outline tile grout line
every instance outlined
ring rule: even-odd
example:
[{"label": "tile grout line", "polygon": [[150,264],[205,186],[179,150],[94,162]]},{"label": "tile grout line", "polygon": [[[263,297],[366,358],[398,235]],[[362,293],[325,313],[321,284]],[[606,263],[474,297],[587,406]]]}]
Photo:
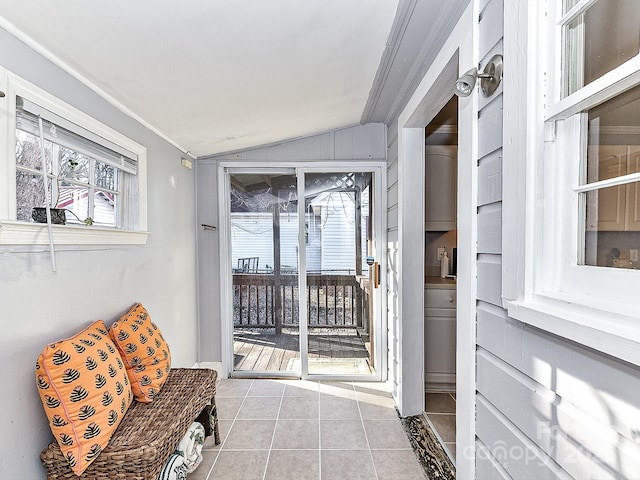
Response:
[{"label": "tile grout line", "polygon": [[353,384],[352,385],[356,395],[356,403],[365,437],[367,443],[367,447],[374,471],[374,473],[376,480],[379,480],[379,478],[372,451],[368,436],[364,422],[364,421],[360,407],[360,402],[358,392]]},{"label": "tile grout line", "polygon": [[252,380],[247,391],[243,397],[243,399],[237,411],[229,429],[216,454],[215,458],[209,471],[205,478],[208,480],[211,475],[214,468],[219,458],[228,437],[238,417],[239,413],[242,408],[250,390],[253,385],[254,380]]},{"label": "tile grout line", "polygon": [[318,390],[317,395],[318,407],[317,411],[318,415],[318,470],[318,476],[319,480],[323,479],[322,478],[322,456],[321,451],[322,453],[321,432],[321,397],[320,392],[321,388],[321,382],[318,381],[317,384]]},{"label": "tile grout line", "polygon": [[[239,415],[247,400],[250,396],[250,392],[255,384],[255,380],[253,380],[245,393],[233,419],[227,433],[224,438],[219,450],[215,453],[214,461],[205,478],[208,480],[213,480],[213,470],[220,458],[222,451],[228,452],[233,451],[245,451],[242,445],[237,448],[228,448],[226,443],[229,437],[229,433],[240,419]],[[280,395],[279,403],[275,420],[275,423],[269,447],[261,450],[267,452],[266,461],[263,472],[262,480],[266,480],[267,476],[268,466],[270,464],[273,451],[287,450],[304,451],[312,452],[316,448],[275,449],[275,437],[281,416],[284,412],[284,399],[287,388],[286,384]],[[361,399],[362,394],[356,388],[353,381],[348,382],[351,390],[354,393],[359,417],[365,436],[366,445],[372,464],[374,474],[371,479],[379,480],[381,473],[377,473],[377,467],[374,460],[373,452],[380,449],[373,449],[367,432],[365,426],[365,421],[362,410],[361,400],[365,402],[365,398]],[[318,386],[312,398],[316,398],[318,403],[317,406],[318,445],[317,449],[318,467],[318,478],[322,480],[322,424],[323,420],[321,402],[323,397],[322,390],[322,385],[319,381],[314,383]],[[325,397],[332,397],[339,398],[335,394],[327,393]],[[407,450],[403,448],[386,448],[385,450]],[[298,397],[294,395],[290,398],[306,398],[306,396]],[[267,397],[277,398],[274,394]],[[272,420],[273,417],[269,419],[265,418],[263,420]],[[340,382],[344,385],[346,382]],[[340,451],[343,449],[334,449]],[[326,450],[334,450],[330,448]]]},{"label": "tile grout line", "polygon": [[275,436],[277,428],[283,401],[284,397],[284,393],[286,389],[286,385],[284,385],[280,399],[280,401],[274,427],[274,430],[272,434],[272,437],[267,456],[267,460],[264,469],[263,476],[263,480],[265,480],[268,467],[273,446]]}]

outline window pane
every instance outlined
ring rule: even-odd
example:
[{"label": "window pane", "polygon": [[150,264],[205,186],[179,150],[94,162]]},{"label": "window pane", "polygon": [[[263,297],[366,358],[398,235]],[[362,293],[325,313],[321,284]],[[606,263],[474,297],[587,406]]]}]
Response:
[{"label": "window pane", "polygon": [[588,111],[588,133],[587,182],[591,183],[640,171],[640,164],[634,160],[640,148],[640,85]]},{"label": "window pane", "polygon": [[117,189],[117,172],[118,170],[114,167],[101,161],[95,161],[95,184],[96,186],[108,189],[115,190]]},{"label": "window pane", "polygon": [[566,96],[578,90],[583,84],[583,45],[584,31],[583,16],[582,15],[565,27],[564,36],[564,81],[565,85],[563,93]]},{"label": "window pane", "polygon": [[[116,133],[106,133],[99,123],[88,119],[79,123],[64,118],[66,112],[74,112],[73,108],[51,99],[47,100],[42,96],[42,106],[28,99],[16,95],[15,114],[15,139],[16,157],[11,178],[15,174],[16,198],[16,208],[8,217],[23,222],[43,222],[41,209],[47,199],[50,206],[62,210],[61,215],[53,219],[54,223],[89,224],[138,231],[141,226],[141,208],[146,199],[146,191],[140,191],[140,181],[138,177],[138,161],[147,161],[143,146],[135,144],[133,151],[121,145],[134,145],[130,140]],[[65,235],[74,230],[69,228]],[[66,223],[61,216],[66,215]]]},{"label": "window pane", "polygon": [[[266,174],[256,175],[247,173],[231,175],[230,208],[232,274],[233,285],[229,300],[233,306],[234,371],[300,371],[299,330],[300,323],[298,279],[298,220],[297,181],[295,176],[290,174]],[[277,346],[278,353],[270,354],[269,345]]]},{"label": "window pane", "polygon": [[[637,249],[640,249],[640,189],[637,181],[620,185],[589,191],[583,195],[586,213],[585,242],[585,265],[622,268],[640,268],[637,257]],[[586,183],[592,183],[640,172],[640,85],[588,111],[588,149],[586,171]]]},{"label": "window pane", "polygon": [[637,55],[640,51],[640,3],[636,0],[600,0],[590,7],[587,11],[565,27],[565,58],[564,62],[565,78],[565,95],[571,94],[583,86],[588,84]]},{"label": "window pane", "polygon": [[[16,130],[16,165],[41,170],[41,150],[39,138],[29,133],[18,130]],[[51,150],[52,144],[45,140],[45,154],[47,159],[48,171],[50,171],[50,166]]]},{"label": "window pane", "polygon": [[18,170],[16,172],[16,205],[17,209],[16,214],[16,219],[20,221],[31,221],[32,217],[32,211],[33,207],[39,207],[44,206],[45,197],[44,192],[44,184],[42,175]]},{"label": "window pane", "polygon": [[58,208],[64,208],[70,213],[66,215],[67,223],[71,224],[73,223],[77,224],[82,223],[89,215],[89,204],[88,200],[89,190],[88,188],[71,184],[65,182],[61,182],[60,191],[60,195],[58,201]]},{"label": "window pane", "polygon": [[116,217],[118,196],[109,192],[99,191],[94,192],[94,212],[92,217],[94,224],[103,226],[116,227]]},{"label": "window pane", "polygon": [[41,165],[41,155],[40,148],[36,143],[33,136],[26,133],[17,131],[16,140],[16,164],[22,166],[39,170]]},{"label": "window pane", "polygon": [[[105,162],[96,160],[73,149],[45,140],[45,151],[50,173],[51,157],[55,158],[56,167],[49,179],[49,192],[53,191],[51,198],[51,206],[66,210],[66,224],[83,224],[89,216],[94,224],[102,226],[117,227],[118,178],[121,173],[119,169]],[[16,141],[17,153],[16,159],[18,167],[16,176],[17,198],[16,220],[32,221],[32,208],[44,206],[44,184],[42,176],[35,172],[40,170],[40,152],[39,137],[26,132],[17,131]],[[26,169],[34,169],[32,173]]]},{"label": "window pane", "polygon": [[623,268],[640,268],[638,260],[638,249],[640,249],[640,182],[636,182],[625,185],[605,188],[585,193],[587,222],[585,236],[585,265]]},{"label": "window pane", "polygon": [[593,266],[624,268],[640,268],[640,263],[638,259],[638,249],[640,249],[640,181],[626,185],[606,188],[586,193],[587,215],[588,221],[585,236],[585,264]]},{"label": "window pane", "polygon": [[60,177],[77,181],[77,182],[88,183],[89,179],[90,159],[87,157],[75,151],[68,148],[56,145],[54,152],[57,151],[57,156],[59,164],[59,173]]}]

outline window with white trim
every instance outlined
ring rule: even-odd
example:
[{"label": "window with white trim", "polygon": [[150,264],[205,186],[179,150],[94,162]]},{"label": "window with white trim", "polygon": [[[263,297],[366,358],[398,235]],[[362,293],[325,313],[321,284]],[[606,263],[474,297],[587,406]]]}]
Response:
[{"label": "window with white trim", "polygon": [[[635,349],[640,343],[640,260],[638,256],[640,249],[640,3],[635,0],[554,0],[525,3],[526,17],[518,6],[505,9],[505,23],[525,18],[529,34],[528,60],[518,74],[528,80],[526,128],[518,130],[505,123],[505,146],[510,135],[527,137],[519,151],[528,161],[520,167],[506,168],[505,182],[519,180],[509,172],[518,172],[528,192],[519,195],[507,185],[504,202],[524,202],[520,212],[525,212],[523,250],[507,249],[506,263],[517,265],[511,275],[507,265],[504,279],[518,283],[518,287],[507,286],[503,291],[510,315],[544,329],[640,364],[640,353],[620,353],[622,342],[635,342]],[[514,43],[505,47],[505,69],[509,69],[507,51],[515,53],[519,47]]]},{"label": "window with white trim", "polygon": [[21,244],[44,243],[43,229],[49,221],[53,224],[54,243],[71,244],[137,244],[146,242],[146,149],[117,132],[23,80],[5,71],[1,79],[6,89],[6,116],[0,124],[9,140],[0,182],[7,193],[0,205],[0,244]]},{"label": "window with white trim", "polygon": [[[537,277],[549,294],[602,306],[601,301],[620,304],[607,307],[622,314],[637,314],[626,305],[630,297],[622,294],[630,275],[608,269],[634,269],[640,266],[637,256],[640,248],[640,206],[636,189],[640,174],[640,83],[638,63],[640,48],[640,3],[633,0],[564,0],[556,14],[554,61],[546,64],[549,81],[545,114],[545,127],[551,136],[546,142],[543,185],[545,230],[543,246],[544,271]],[[603,282],[613,285],[621,284],[609,295]],[[552,76],[559,71],[559,78]]]}]

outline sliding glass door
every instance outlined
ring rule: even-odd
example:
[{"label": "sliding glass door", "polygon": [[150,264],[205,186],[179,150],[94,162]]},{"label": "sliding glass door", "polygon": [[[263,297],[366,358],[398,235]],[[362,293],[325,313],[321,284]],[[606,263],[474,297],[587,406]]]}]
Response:
[{"label": "sliding glass door", "polygon": [[377,361],[380,356],[382,326],[379,261],[376,257],[377,238],[383,230],[375,218],[383,168],[350,169],[321,167],[271,168],[224,166],[220,168],[224,179],[226,228],[222,229],[226,241],[226,270],[221,277],[227,293],[224,297],[230,341],[229,358],[232,375],[243,377],[304,377],[315,376],[379,378]]},{"label": "sliding glass door", "polygon": [[374,374],[373,352],[371,345],[373,334],[373,312],[369,305],[371,298],[369,267],[366,259],[372,255],[371,206],[371,172],[308,172],[305,176],[305,226],[308,231],[306,250],[307,309],[304,315],[307,320],[308,374],[346,375]]},{"label": "sliding glass door", "polygon": [[299,375],[300,371],[298,281],[298,227],[297,182],[294,170],[272,173],[257,174],[249,173],[231,173],[229,177],[230,183],[229,211],[231,246],[233,320],[233,370],[243,372],[286,372]]}]

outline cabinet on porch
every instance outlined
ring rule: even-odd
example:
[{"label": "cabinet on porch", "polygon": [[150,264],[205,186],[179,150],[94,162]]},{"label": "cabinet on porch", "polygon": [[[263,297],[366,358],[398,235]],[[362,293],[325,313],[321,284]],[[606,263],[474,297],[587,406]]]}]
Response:
[{"label": "cabinet on porch", "polygon": [[443,283],[439,285],[432,285],[427,283],[425,290],[424,329],[425,353],[425,381],[428,388],[440,385],[455,386],[456,370],[456,293],[454,280],[440,278],[433,280]]},{"label": "cabinet on porch", "polygon": [[456,200],[457,196],[457,145],[427,145],[425,159],[425,231],[445,231],[456,230],[457,210]]}]

